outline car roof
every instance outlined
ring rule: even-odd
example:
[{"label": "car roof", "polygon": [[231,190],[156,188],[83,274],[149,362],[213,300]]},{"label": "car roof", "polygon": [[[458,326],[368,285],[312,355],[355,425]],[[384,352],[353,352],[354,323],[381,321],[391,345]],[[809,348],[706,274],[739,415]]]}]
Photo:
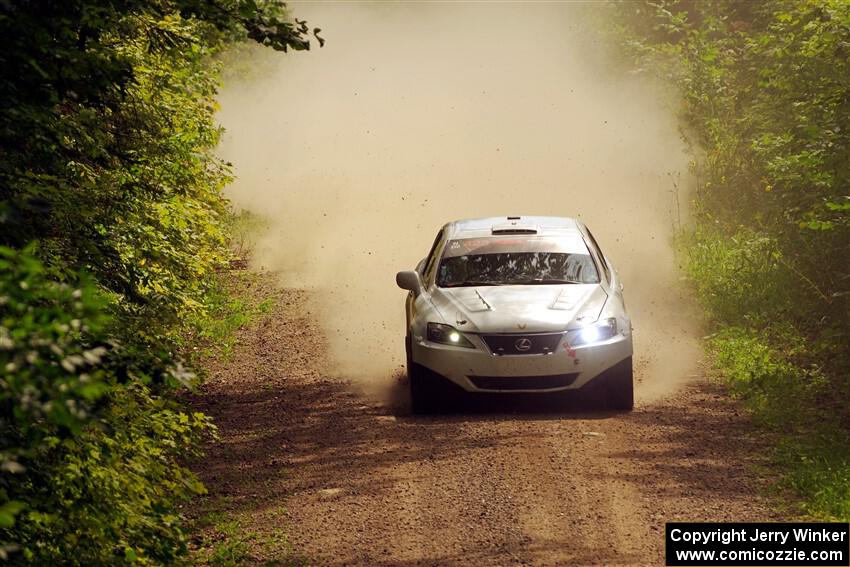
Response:
[{"label": "car roof", "polygon": [[535,231],[538,236],[554,236],[581,235],[578,220],[567,217],[531,216],[511,215],[513,216],[488,217],[458,220],[448,223],[445,228],[447,238],[470,238],[490,236],[509,233],[519,233]]}]

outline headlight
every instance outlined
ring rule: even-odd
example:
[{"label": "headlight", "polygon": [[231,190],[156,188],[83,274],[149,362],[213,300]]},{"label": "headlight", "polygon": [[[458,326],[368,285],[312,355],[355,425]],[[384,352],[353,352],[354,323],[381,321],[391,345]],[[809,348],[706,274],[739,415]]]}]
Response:
[{"label": "headlight", "polygon": [[577,346],[595,343],[604,341],[614,337],[617,333],[617,325],[616,318],[612,317],[597,322],[572,333],[569,342],[571,346]]},{"label": "headlight", "polygon": [[437,323],[427,323],[427,336],[429,341],[441,344],[469,348],[475,348],[473,344],[460,332],[449,325]]}]

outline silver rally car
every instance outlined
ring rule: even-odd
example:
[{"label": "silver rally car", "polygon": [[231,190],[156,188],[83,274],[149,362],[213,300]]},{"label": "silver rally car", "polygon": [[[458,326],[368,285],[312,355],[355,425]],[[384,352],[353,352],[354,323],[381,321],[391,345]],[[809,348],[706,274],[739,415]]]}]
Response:
[{"label": "silver rally car", "polygon": [[413,412],[424,413],[440,409],[460,389],[470,392],[545,394],[571,390],[591,391],[613,409],[628,410],[633,408],[632,331],[616,272],[583,222],[570,218],[509,216],[448,222],[439,232],[429,253],[414,270],[397,273],[397,285],[409,292],[406,304],[406,351]]}]

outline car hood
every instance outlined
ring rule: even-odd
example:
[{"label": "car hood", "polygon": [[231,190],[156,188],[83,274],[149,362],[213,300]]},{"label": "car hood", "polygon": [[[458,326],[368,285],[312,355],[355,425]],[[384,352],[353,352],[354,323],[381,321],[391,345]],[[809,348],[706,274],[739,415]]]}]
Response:
[{"label": "car hood", "polygon": [[490,333],[550,332],[567,330],[583,326],[590,322],[597,320],[608,296],[599,284],[569,284],[565,285],[532,285],[435,288],[431,296],[431,300],[446,322],[464,331]]}]

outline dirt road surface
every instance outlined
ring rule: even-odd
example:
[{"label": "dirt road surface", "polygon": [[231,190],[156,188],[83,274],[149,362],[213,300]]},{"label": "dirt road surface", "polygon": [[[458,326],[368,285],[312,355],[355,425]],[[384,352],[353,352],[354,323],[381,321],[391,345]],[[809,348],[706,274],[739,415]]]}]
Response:
[{"label": "dirt road surface", "polygon": [[[699,379],[673,396],[626,413],[581,413],[575,408],[543,407],[535,401],[484,399],[455,415],[427,417],[409,416],[402,403],[383,403],[323,371],[324,340],[306,305],[306,291],[274,290],[279,306],[262,321],[242,331],[233,360],[217,368],[192,403],[215,418],[221,438],[194,467],[211,492],[206,503],[218,502],[225,513],[241,519],[241,528],[273,539],[286,532],[292,549],[257,545],[249,551],[249,562],[262,563],[281,559],[284,552],[309,565],[411,566],[416,565],[662,565],[664,522],[669,521],[754,521],[775,519],[762,496],[764,482],[756,472],[761,443],[740,408],[718,386]],[[393,385],[401,397],[404,384]]]}]

